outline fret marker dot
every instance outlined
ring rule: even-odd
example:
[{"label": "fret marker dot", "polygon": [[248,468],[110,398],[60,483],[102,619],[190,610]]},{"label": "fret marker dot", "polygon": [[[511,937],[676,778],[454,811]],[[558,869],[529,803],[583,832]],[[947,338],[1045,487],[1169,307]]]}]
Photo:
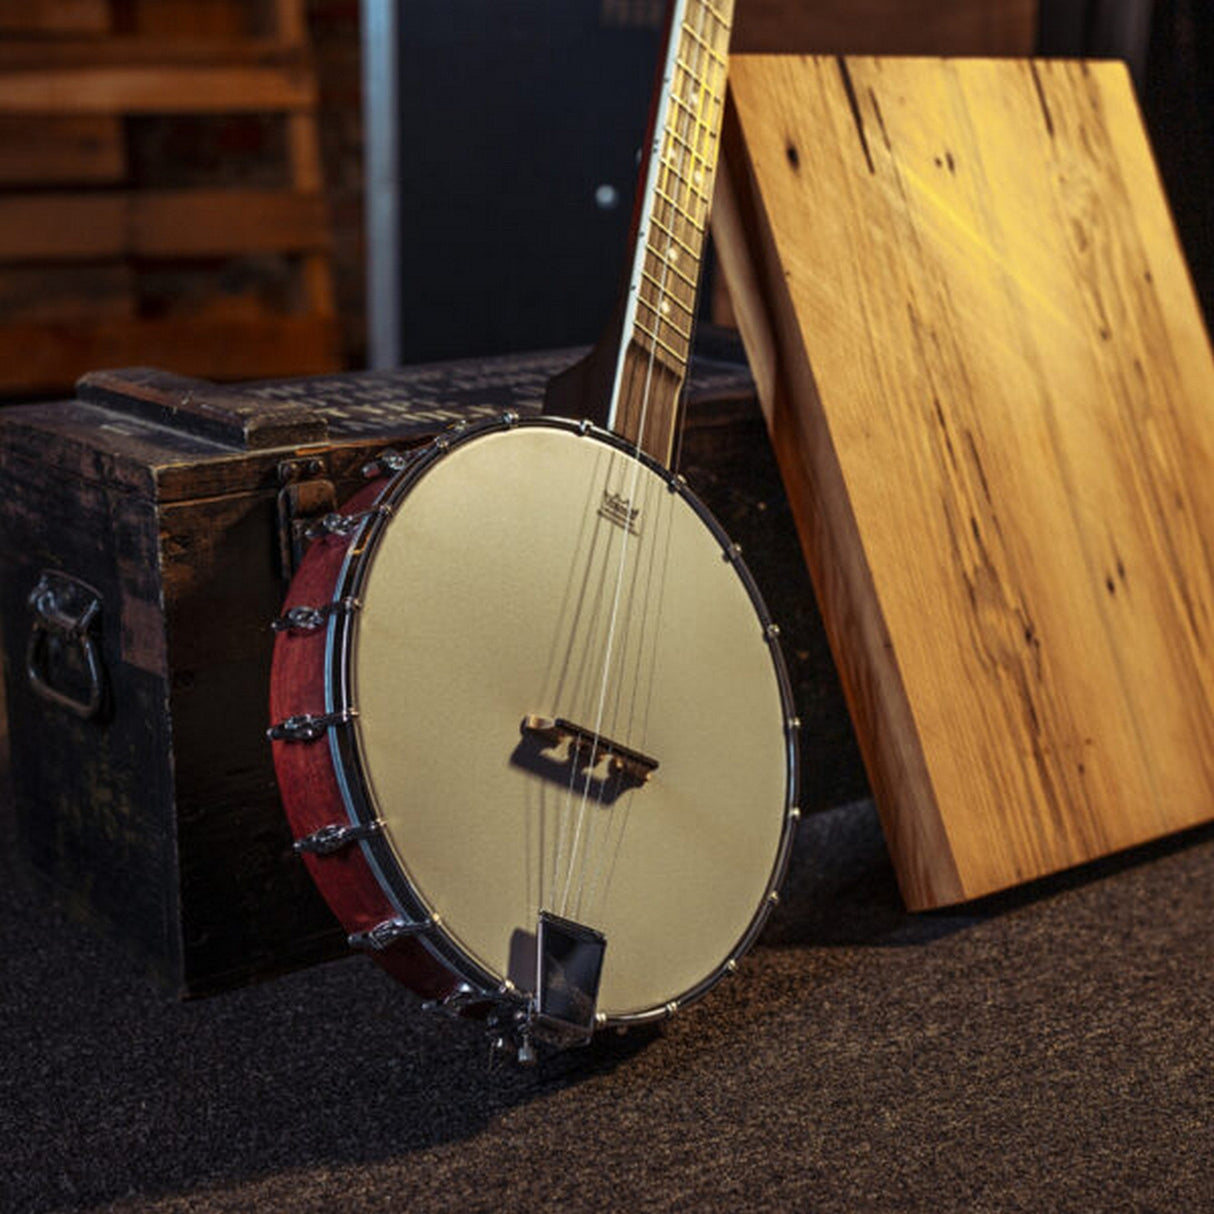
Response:
[{"label": "fret marker dot", "polygon": [[605,211],[614,209],[619,204],[620,198],[619,192],[612,184],[604,183],[597,187],[594,194],[594,200],[597,207]]}]

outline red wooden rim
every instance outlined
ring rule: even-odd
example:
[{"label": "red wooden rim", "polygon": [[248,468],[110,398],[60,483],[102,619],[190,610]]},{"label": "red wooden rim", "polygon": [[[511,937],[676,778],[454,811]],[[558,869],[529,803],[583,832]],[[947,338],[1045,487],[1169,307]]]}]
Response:
[{"label": "red wooden rim", "polygon": [[[296,839],[303,838],[329,825],[349,823],[327,734],[312,742],[273,741],[271,745],[283,807]],[[366,931],[398,915],[371,868],[361,846],[355,844],[328,855],[305,854],[303,860],[316,886],[348,934]],[[327,711],[325,687],[327,629],[281,631],[275,640],[270,687],[270,719],[273,724],[301,714],[321,715]],[[332,601],[352,537],[328,535],[313,542],[290,585],[282,613],[298,606],[322,606]],[[373,959],[406,986],[426,998],[442,998],[457,986],[456,977],[416,939],[406,937],[385,950],[372,952]],[[383,491],[383,481],[361,490],[341,510],[352,515],[370,507]]]}]

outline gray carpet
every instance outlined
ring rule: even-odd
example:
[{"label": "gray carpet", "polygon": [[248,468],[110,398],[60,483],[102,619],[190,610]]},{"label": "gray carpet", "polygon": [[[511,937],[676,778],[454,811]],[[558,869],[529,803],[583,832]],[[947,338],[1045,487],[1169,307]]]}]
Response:
[{"label": "gray carpet", "polygon": [[141,975],[114,945],[77,927],[10,856],[2,862],[0,1021],[0,1211],[490,1210],[1163,1211],[1214,1209],[1214,1047],[1209,1026],[1214,995],[1214,829],[1205,829],[961,911],[910,917],[902,910],[871,804],[861,803],[810,816],[800,835],[784,903],[739,976],[659,1031],[611,1039],[528,1072],[494,1065],[478,1028],[432,1015],[360,957],[211,999],[179,1005]]}]

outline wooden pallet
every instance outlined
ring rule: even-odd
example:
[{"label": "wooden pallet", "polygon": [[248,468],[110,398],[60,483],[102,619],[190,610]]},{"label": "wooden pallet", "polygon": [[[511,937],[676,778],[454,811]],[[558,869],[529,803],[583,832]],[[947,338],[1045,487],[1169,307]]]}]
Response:
[{"label": "wooden pallet", "polygon": [[713,228],[906,902],[916,910],[976,897],[1214,818],[1214,360],[1124,66],[1111,63],[735,57]]},{"label": "wooden pallet", "polygon": [[[309,59],[302,0],[79,0],[72,4],[25,1],[0,5],[0,394],[63,391],[81,372],[98,367],[147,362],[213,378],[251,378],[336,370],[340,362],[316,117],[316,85]],[[206,181],[188,179],[183,187],[146,179],[131,151],[131,122],[141,119],[179,120],[204,124],[249,121],[248,115],[273,128],[267,137],[273,152],[251,183],[225,173],[222,161]]]}]

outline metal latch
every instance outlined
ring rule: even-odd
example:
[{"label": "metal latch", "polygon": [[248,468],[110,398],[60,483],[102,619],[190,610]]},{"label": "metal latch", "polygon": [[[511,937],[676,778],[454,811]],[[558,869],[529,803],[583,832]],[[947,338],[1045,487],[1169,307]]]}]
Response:
[{"label": "metal latch", "polygon": [[42,572],[27,600],[33,614],[26,656],[27,677],[34,692],[41,698],[87,720],[100,716],[105,701],[106,681],[100,652],[99,637],[102,602],[99,592],[86,583],[64,573],[46,570]]},{"label": "metal latch", "polygon": [[326,476],[325,462],[322,458],[311,456],[281,462],[278,467],[279,484],[278,508],[280,563],[284,579],[289,581],[293,576],[310,542],[309,530],[319,519],[337,510],[338,502],[334,485]]}]

